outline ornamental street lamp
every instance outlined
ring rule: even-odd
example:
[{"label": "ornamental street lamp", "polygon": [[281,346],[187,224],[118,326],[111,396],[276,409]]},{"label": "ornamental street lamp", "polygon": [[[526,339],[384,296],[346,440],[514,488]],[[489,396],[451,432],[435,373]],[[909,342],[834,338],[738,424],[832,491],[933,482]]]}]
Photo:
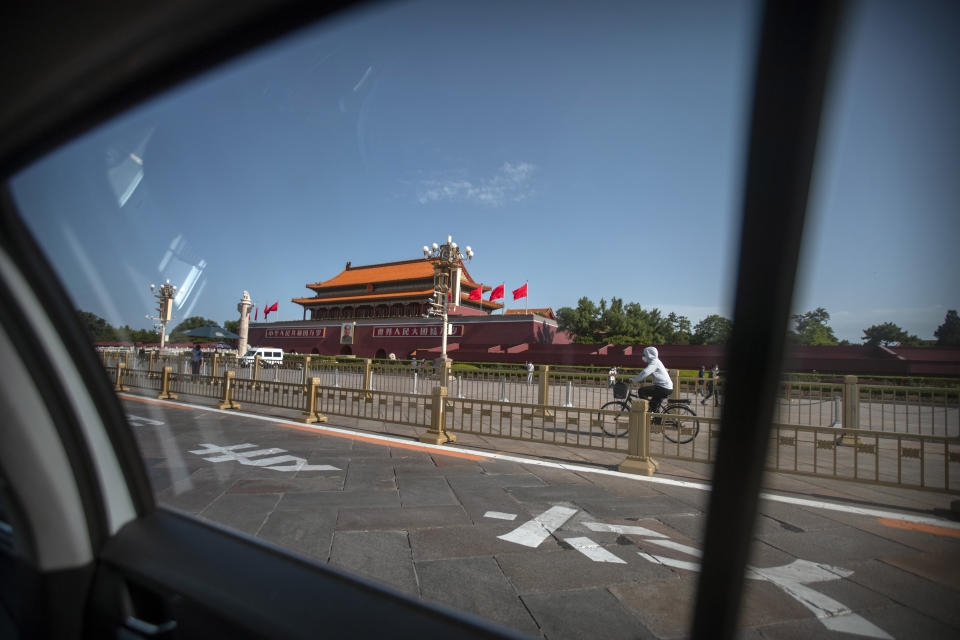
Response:
[{"label": "ornamental street lamp", "polygon": [[465,259],[471,260],[474,254],[473,250],[468,246],[462,252],[456,243],[452,241],[452,237],[448,235],[446,243],[439,245],[435,243],[429,246],[423,246],[422,250],[425,258],[434,264],[434,293],[427,316],[442,316],[442,341],[441,362],[448,362],[447,352],[448,322],[448,309],[451,303],[455,306],[459,305],[460,299],[460,270]]},{"label": "ornamental street lamp", "polygon": [[160,329],[161,334],[160,343],[160,351],[162,352],[165,347],[166,337],[166,326],[172,319],[172,303],[177,291],[177,287],[166,280],[166,282],[158,287],[150,283],[150,290],[158,300],[157,316],[153,317],[148,315],[147,319],[153,320]]}]

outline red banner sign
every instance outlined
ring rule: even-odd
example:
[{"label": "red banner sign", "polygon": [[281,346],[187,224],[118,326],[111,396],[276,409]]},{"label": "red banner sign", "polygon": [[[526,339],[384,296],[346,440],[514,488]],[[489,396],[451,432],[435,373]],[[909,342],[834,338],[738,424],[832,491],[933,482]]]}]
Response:
[{"label": "red banner sign", "polygon": [[[429,326],[378,326],[373,328],[373,338],[379,338],[412,337],[442,337],[442,327],[439,325],[431,325]],[[448,336],[455,337],[462,337],[464,333],[464,325],[450,325]]]},{"label": "red banner sign", "polygon": [[323,338],[325,335],[325,328],[308,328],[306,329],[267,329],[265,333],[265,338]]}]

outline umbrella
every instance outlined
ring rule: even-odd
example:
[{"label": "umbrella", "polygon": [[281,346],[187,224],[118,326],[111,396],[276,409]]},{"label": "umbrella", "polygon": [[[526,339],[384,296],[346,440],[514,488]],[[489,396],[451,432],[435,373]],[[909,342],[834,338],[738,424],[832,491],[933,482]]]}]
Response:
[{"label": "umbrella", "polygon": [[239,339],[240,336],[216,325],[208,325],[181,332],[181,335],[193,337],[204,338]]}]

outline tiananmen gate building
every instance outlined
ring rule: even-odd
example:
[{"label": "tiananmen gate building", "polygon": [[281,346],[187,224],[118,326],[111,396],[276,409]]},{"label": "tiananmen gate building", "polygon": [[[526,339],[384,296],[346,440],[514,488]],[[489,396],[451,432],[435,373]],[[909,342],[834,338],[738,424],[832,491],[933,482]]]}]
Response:
[{"label": "tiananmen gate building", "polygon": [[[434,266],[429,259],[420,259],[361,266],[347,262],[343,271],[329,280],[306,284],[312,295],[291,300],[303,307],[303,319],[298,321],[250,324],[248,340],[252,346],[275,346],[294,353],[386,358],[392,353],[403,360],[411,356],[434,358],[440,354],[442,320],[438,317],[425,317],[434,295]],[[461,295],[460,304],[449,311],[448,355],[455,360],[487,359],[487,354],[508,353],[527,344],[569,344],[569,335],[558,331],[556,319],[551,309],[513,309],[500,313],[502,304],[484,299],[492,288],[476,281],[462,264],[459,272]],[[468,293],[479,288],[483,291],[482,300],[468,300]]]}]

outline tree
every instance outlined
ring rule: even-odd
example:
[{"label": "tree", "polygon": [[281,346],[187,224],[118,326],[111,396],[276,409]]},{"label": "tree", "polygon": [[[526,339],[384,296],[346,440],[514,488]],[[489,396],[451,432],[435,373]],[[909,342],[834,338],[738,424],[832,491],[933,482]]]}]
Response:
[{"label": "tree", "polygon": [[110,325],[105,319],[95,314],[81,310],[77,310],[81,322],[85,327],[92,342],[114,342],[118,341],[115,328]]},{"label": "tree", "polygon": [[597,305],[588,298],[584,297],[579,300],[576,309],[565,307],[558,310],[557,315],[559,329],[574,333],[576,343],[587,344],[605,343],[616,344],[685,344],[689,341],[690,321],[685,317],[672,313],[664,317],[658,309],[645,310],[637,303],[624,303],[622,298],[612,297],[609,306],[604,298]]},{"label": "tree", "polygon": [[935,330],[934,335],[937,339],[937,346],[960,346],[960,317],[957,310],[949,310],[946,315],[944,322]]},{"label": "tree", "polygon": [[222,326],[227,330],[235,334],[239,334],[240,328],[240,320],[238,319],[236,320],[228,320],[224,322]]},{"label": "tree", "polygon": [[183,335],[183,332],[196,328],[208,325],[216,325],[216,321],[198,316],[194,316],[186,319],[177,325],[170,333],[170,343],[185,342],[206,342],[213,341],[213,339],[201,338],[194,338]]},{"label": "tree", "polygon": [[838,341],[831,328],[827,323],[831,317],[823,307],[819,307],[814,310],[801,314],[792,315],[791,319],[794,323],[794,329],[791,336],[796,343],[803,346],[828,346],[837,345]]},{"label": "tree", "polygon": [[887,322],[879,325],[875,325],[863,330],[864,336],[862,339],[866,346],[890,345],[897,344],[904,346],[922,346],[923,342],[918,336],[909,334],[897,325],[891,322]]},{"label": "tree", "polygon": [[702,320],[694,327],[693,334],[690,341],[692,344],[707,345],[719,345],[726,344],[729,340],[732,330],[732,322],[728,319],[717,314],[712,314]]}]

